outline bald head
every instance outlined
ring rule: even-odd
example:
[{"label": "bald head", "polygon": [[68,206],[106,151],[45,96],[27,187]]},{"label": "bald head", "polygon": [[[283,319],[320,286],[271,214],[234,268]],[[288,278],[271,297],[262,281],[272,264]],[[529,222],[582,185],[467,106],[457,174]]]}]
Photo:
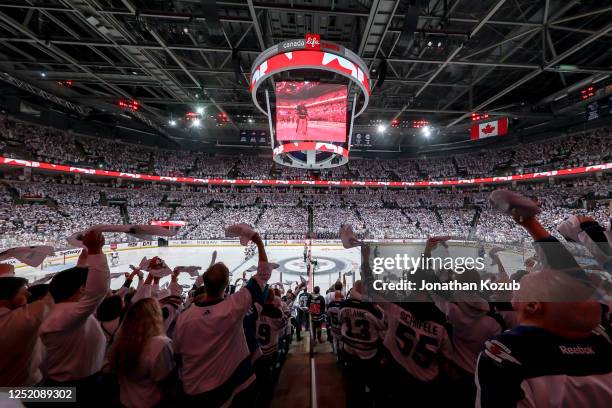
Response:
[{"label": "bald head", "polygon": [[520,281],[520,289],[514,292],[512,302],[513,308],[517,311],[519,323],[540,327],[559,335],[566,337],[579,337],[588,335],[600,322],[601,316],[601,306],[597,301],[593,300],[594,290],[586,281],[570,277],[565,273],[549,270],[526,274]]},{"label": "bald head", "polygon": [[206,270],[203,276],[203,279],[206,292],[207,295],[213,297],[221,297],[224,293],[229,281],[229,271],[226,265],[220,262],[212,265]]},{"label": "bald head", "polygon": [[593,286],[587,281],[572,277],[565,273],[553,270],[544,270],[527,274],[522,277],[520,281],[520,288],[513,293],[513,302],[528,302],[532,301],[547,302],[563,302],[584,301],[592,299],[595,292]]}]

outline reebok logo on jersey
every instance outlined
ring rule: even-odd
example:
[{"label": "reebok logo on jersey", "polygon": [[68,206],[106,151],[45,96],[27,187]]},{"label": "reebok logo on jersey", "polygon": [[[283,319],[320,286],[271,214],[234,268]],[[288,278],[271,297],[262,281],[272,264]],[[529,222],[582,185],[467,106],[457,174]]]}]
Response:
[{"label": "reebok logo on jersey", "polygon": [[579,346],[572,347],[566,346],[559,346],[560,351],[564,354],[569,355],[590,355],[595,354],[595,351],[589,346],[585,347]]}]

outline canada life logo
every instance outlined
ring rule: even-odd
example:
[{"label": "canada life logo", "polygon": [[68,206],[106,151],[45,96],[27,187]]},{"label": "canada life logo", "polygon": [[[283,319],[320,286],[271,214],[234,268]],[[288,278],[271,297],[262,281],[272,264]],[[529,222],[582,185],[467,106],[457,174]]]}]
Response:
[{"label": "canada life logo", "polygon": [[321,46],[320,39],[320,35],[318,34],[307,33],[305,39],[306,39],[305,46],[306,49],[320,50]]}]

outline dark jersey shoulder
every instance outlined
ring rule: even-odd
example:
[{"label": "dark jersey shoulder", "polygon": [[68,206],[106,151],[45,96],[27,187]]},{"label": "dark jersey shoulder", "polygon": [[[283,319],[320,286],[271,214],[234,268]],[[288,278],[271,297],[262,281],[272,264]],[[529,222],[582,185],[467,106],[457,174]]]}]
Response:
[{"label": "dark jersey shoulder", "polygon": [[439,309],[435,304],[427,302],[398,302],[394,304],[409,312],[417,319],[423,321],[432,321],[444,325],[447,321],[446,317]]},{"label": "dark jersey shoulder", "polygon": [[272,304],[264,304],[262,309],[261,311],[261,315],[273,318],[280,318],[284,317],[282,312],[279,308]]},{"label": "dark jersey shoulder", "polygon": [[485,343],[485,347],[478,360],[476,379],[478,389],[477,398],[477,406],[484,408],[515,408],[519,402],[525,398],[523,383],[533,378],[549,377],[553,381],[560,382],[561,389],[566,377],[581,377],[587,379],[593,376],[612,373],[612,345],[610,339],[601,326],[594,330],[591,335],[583,339],[569,339],[558,336],[540,328],[525,326],[518,326],[499,335]]},{"label": "dark jersey shoulder", "polygon": [[600,326],[586,338],[580,339],[572,339],[561,337],[540,328],[528,326],[517,326],[516,328],[504,332],[485,343],[484,355],[495,363],[501,365],[508,364],[520,366],[521,375],[525,378],[536,377],[548,375],[559,375],[582,376],[608,373],[612,372],[612,343],[606,331]]},{"label": "dark jersey shoulder", "polygon": [[342,306],[342,302],[338,301],[331,301],[327,306],[327,308],[340,308]]}]

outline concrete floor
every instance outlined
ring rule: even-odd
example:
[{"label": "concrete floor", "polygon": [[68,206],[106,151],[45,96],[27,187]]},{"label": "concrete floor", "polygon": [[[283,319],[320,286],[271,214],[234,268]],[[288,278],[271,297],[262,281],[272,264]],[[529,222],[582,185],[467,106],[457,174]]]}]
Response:
[{"label": "concrete floor", "polygon": [[[308,350],[309,334],[307,331],[301,342],[294,341],[281,372],[270,408],[309,408],[311,404],[311,381],[310,360]],[[342,407],[346,406],[345,393],[345,387],[340,366],[336,362],[335,356],[331,352],[331,343],[324,342],[315,346],[315,363],[318,407]]]}]

